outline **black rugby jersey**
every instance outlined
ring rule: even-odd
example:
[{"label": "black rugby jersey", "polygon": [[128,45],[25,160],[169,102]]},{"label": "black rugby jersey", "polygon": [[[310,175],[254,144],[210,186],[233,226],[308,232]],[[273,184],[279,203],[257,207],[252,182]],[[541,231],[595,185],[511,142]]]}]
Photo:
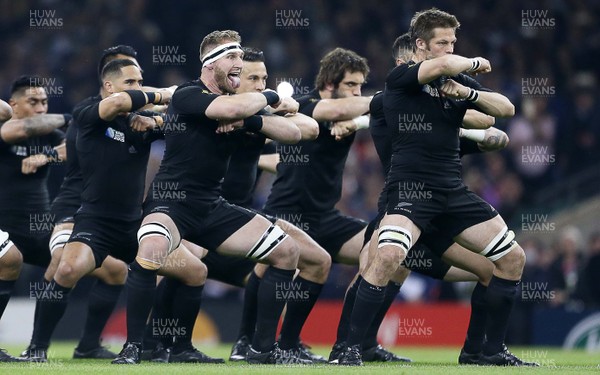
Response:
[{"label": "black rugby jersey", "polygon": [[[277,150],[280,155],[280,161],[277,167],[277,176],[265,206],[265,210],[272,212],[325,212],[333,209],[341,197],[344,168],[349,151],[355,137],[355,133],[337,142],[330,132],[331,122],[319,122],[319,134],[316,140],[308,141],[302,141],[293,145],[277,145]],[[321,99],[319,92],[315,89],[308,94],[296,99],[300,105],[299,112],[311,117],[316,106]]]},{"label": "black rugby jersey", "polygon": [[[373,98],[370,104],[370,113],[369,130],[371,134],[375,148],[380,160],[384,172],[384,176],[388,175],[391,166],[392,148],[392,144],[391,139],[383,111],[383,92],[378,92]],[[459,147],[459,157],[469,154],[478,153],[482,153],[476,141],[465,138],[460,138]]]},{"label": "black rugby jersey", "polygon": [[[441,78],[421,86],[418,81],[418,71],[420,63],[411,62],[395,67],[386,78],[386,86],[383,97],[383,104],[386,122],[393,137],[391,167],[388,184],[408,179],[425,182],[428,187],[443,189],[454,189],[462,186],[458,131],[466,110],[470,108],[476,108],[474,104],[465,100],[455,100],[442,97],[439,90]],[[479,90],[485,90],[478,82],[463,74],[451,78],[466,86]]]},{"label": "black rugby jersey", "polygon": [[215,134],[218,125],[218,121],[208,118],[205,113],[207,108],[219,95],[210,92],[201,81],[196,80],[178,87],[173,96],[167,111],[165,123],[165,136],[166,146],[162,163],[151,187],[152,193],[150,199],[169,201],[174,200],[179,201],[183,199],[188,203],[205,206],[215,202],[221,196],[221,185],[226,172],[231,154],[235,149],[238,137],[234,132],[223,134]]},{"label": "black rugby jersey", "polygon": [[118,116],[111,121],[104,121],[99,116],[99,102],[83,108],[78,114],[76,120],[78,124],[76,147],[83,179],[83,188],[81,196],[81,206],[78,212],[92,214],[96,216],[112,218],[131,221],[141,218],[146,169],[150,153],[151,141],[159,137],[155,132],[135,132],[130,129],[127,118],[123,116]]},{"label": "black rugby jersey", "polygon": [[0,139],[0,210],[27,212],[36,211],[43,212],[49,210],[50,201],[47,186],[50,165],[46,165],[37,169],[36,173],[28,174],[22,174],[22,160],[32,155],[39,154],[51,151],[55,147],[62,143],[65,134],[59,130],[55,130],[46,135],[32,137],[17,143],[9,144]]},{"label": "black rugby jersey", "polygon": [[81,194],[83,187],[83,179],[81,173],[76,147],[77,127],[76,117],[80,114],[81,110],[102,100],[101,95],[95,95],[87,98],[77,104],[72,111],[73,119],[69,125],[66,134],[66,149],[67,153],[66,168],[66,173],[58,194],[52,204],[62,204],[72,206],[79,206],[81,202]]},{"label": "black rugby jersey", "polygon": [[260,133],[254,133],[242,131],[239,135],[239,142],[236,149],[232,154],[222,187],[222,196],[230,203],[245,207],[250,207],[252,203],[252,198],[256,181],[258,177],[258,162],[265,144],[266,136]]}]

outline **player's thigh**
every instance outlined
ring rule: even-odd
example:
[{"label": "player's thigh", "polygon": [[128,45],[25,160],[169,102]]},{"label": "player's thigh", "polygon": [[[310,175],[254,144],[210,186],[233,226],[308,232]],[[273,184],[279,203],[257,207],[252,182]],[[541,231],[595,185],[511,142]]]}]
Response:
[{"label": "player's thigh", "polygon": [[67,243],[63,250],[62,256],[54,278],[62,285],[70,287],[73,286],[80,279],[84,276],[92,272],[96,267],[96,260],[91,247],[83,242],[74,241]]},{"label": "player's thigh", "polygon": [[495,267],[493,263],[485,257],[469,250],[456,243],[454,243],[446,250],[442,256],[443,260],[451,265],[474,274],[477,276],[482,284],[487,285],[491,278]]},{"label": "player's thigh", "polygon": [[361,231],[357,233],[344,243],[335,257],[335,260],[340,263],[355,265],[359,263],[360,254],[363,248],[365,232],[367,231],[365,226]]},{"label": "player's thigh", "polygon": [[261,260],[266,259],[279,252],[284,252],[291,246],[295,247],[295,242],[278,227],[274,225],[268,220],[261,215],[255,214],[248,222],[238,229],[216,248],[217,252],[227,255],[236,256],[241,256]]},{"label": "player's thigh", "polygon": [[208,253],[208,250],[192,242],[182,239],[182,244],[188,251],[199,259],[203,259]]},{"label": "player's thigh", "polygon": [[179,247],[169,254],[164,263],[158,271],[158,274],[163,276],[176,278],[183,282],[185,285],[199,286],[205,284],[207,273],[207,269],[200,259],[189,251],[182,242]]},{"label": "player's thigh", "polygon": [[298,267],[301,269],[304,267],[312,267],[317,266],[328,269],[331,264],[331,256],[315,241],[305,232],[292,224],[284,220],[278,219],[275,223],[282,228],[288,235],[294,239],[300,251]]},{"label": "player's thigh", "polygon": [[127,266],[123,261],[115,258],[111,256],[107,256],[102,263],[100,267],[94,270],[91,275],[100,279],[107,284],[112,285],[123,285],[125,282],[128,273]]},{"label": "player's thigh", "polygon": [[506,224],[502,218],[498,215],[492,218],[474,225],[464,230],[455,237],[455,241],[460,245],[470,250],[478,253],[483,251],[494,239],[500,233],[506,229]]}]

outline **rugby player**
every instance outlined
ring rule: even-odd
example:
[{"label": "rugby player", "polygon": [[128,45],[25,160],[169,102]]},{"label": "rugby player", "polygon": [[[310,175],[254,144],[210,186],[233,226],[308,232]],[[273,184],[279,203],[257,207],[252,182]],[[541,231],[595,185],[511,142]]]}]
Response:
[{"label": "rugby player", "polygon": [[[483,88],[474,80],[461,73],[487,73],[492,70],[488,60],[481,58],[469,59],[452,54],[459,24],[455,17],[435,8],[415,14],[411,23],[411,36],[416,50],[413,61],[398,66],[387,76],[383,104],[386,121],[394,136],[391,169],[386,182],[388,196],[387,211],[378,233],[378,250],[362,276],[352,314],[346,349],[340,359],[340,364],[361,365],[360,345],[365,335],[365,322],[371,323],[384,298],[385,287],[390,277],[424,230],[436,221],[435,226],[448,229],[458,243],[487,257],[495,264],[494,274],[485,293],[488,310],[486,325],[486,340],[479,358],[479,364],[496,365],[528,365],[509,352],[504,343],[507,322],[524,265],[524,252],[514,240],[514,235],[492,207],[465,187],[460,177],[459,144],[458,130],[467,109],[472,108],[495,117],[508,117],[514,115],[514,107],[506,97]],[[408,198],[402,193],[406,184],[421,186],[432,194],[432,198],[426,201]],[[422,124],[431,126],[427,132],[416,131]]]},{"label": "rugby player", "polygon": [[239,85],[242,62],[241,38],[236,31],[213,31],[203,39],[200,48],[202,67],[200,79],[181,86],[176,90],[168,110],[169,116],[181,125],[178,132],[167,132],[165,156],[153,183],[154,191],[165,192],[174,189],[185,192],[185,197],[179,196],[175,199],[154,199],[150,194],[145,204],[145,217],[138,233],[139,245],[137,258],[130,266],[128,281],[128,306],[127,315],[128,337],[123,349],[113,363],[139,363],[143,332],[155,292],[156,274],[169,254],[184,238],[205,248],[229,255],[243,256],[270,264],[260,284],[256,331],[252,344],[254,355],[248,357],[249,363],[281,363],[281,351],[275,343],[276,324],[286,301],[276,299],[276,286],[291,282],[298,260],[297,244],[279,228],[260,215],[228,203],[220,195],[221,181],[225,174],[231,154],[239,142],[238,137],[228,131],[240,127],[291,143],[299,142],[301,135],[299,129],[290,121],[280,116],[256,115],[267,105],[285,111],[296,111],[291,102],[282,101],[275,92],[234,94]]}]

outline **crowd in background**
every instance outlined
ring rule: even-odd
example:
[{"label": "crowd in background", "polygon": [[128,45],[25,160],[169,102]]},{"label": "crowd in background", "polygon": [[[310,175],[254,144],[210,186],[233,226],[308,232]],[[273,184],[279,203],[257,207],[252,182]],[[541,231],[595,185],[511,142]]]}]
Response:
[{"label": "crowd in background", "polygon": [[[521,212],[535,203],[543,210],[547,203],[537,198],[540,191],[561,185],[577,176],[598,168],[600,161],[600,104],[598,100],[598,63],[600,59],[600,3],[590,0],[514,1],[472,1],[467,6],[460,0],[416,1],[294,1],[272,0],[255,2],[236,0],[226,2],[118,0],[61,1],[57,0],[33,1],[0,1],[0,29],[4,55],[0,62],[1,97],[6,100],[11,82],[20,74],[35,74],[46,79],[55,88],[50,94],[50,113],[69,112],[77,101],[98,92],[96,61],[102,49],[119,43],[136,47],[147,84],[161,87],[181,83],[199,76],[198,48],[202,37],[212,30],[230,28],[241,32],[244,45],[264,49],[269,73],[269,86],[274,88],[281,79],[291,81],[298,92],[305,93],[312,88],[320,56],[338,46],[354,50],[367,58],[372,69],[362,93],[371,94],[383,88],[386,75],[392,66],[391,46],[395,38],[405,31],[414,12],[434,5],[456,15],[461,23],[454,52],[467,57],[482,56],[492,61],[493,73],[477,77],[483,85],[507,95],[517,108],[517,116],[507,120],[497,119],[496,126],[508,134],[511,143],[504,151],[463,158],[464,180],[470,188],[498,209],[508,223],[519,226]],[[521,242],[529,257],[524,282],[543,281],[556,293],[551,300],[522,302],[554,305],[581,301],[590,306],[600,306],[600,234],[583,235],[574,228],[566,228],[556,243],[548,243],[535,237]],[[358,134],[346,166],[343,198],[338,207],[345,213],[368,220],[375,215],[377,198],[384,181],[380,165],[367,130]],[[415,278],[403,298],[430,300],[460,296],[460,290]],[[332,274],[334,288],[323,294],[340,298],[354,270],[342,269]],[[259,186],[256,205],[260,206],[268,194],[269,182],[267,177]],[[165,63],[156,57],[165,51],[165,45],[179,60]],[[43,18],[54,21],[54,27],[39,27],[30,21]],[[32,10],[48,10],[45,16]]]}]

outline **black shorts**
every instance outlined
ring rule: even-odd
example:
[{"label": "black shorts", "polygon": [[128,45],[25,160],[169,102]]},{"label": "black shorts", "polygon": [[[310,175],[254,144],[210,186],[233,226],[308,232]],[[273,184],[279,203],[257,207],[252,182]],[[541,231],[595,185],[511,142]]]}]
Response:
[{"label": "black shorts", "polygon": [[48,212],[37,212],[2,211],[0,214],[0,228],[9,234],[9,237],[23,256],[24,263],[38,266],[46,268],[50,263],[51,257],[49,247],[49,242],[54,226],[53,216]]},{"label": "black shorts", "polygon": [[444,191],[427,188],[416,182],[407,181],[400,184],[396,183],[388,186],[388,196],[387,213],[403,215],[411,220],[423,233],[432,228],[432,220],[436,219],[436,225],[442,225],[447,227],[447,232],[453,237],[469,227],[488,220],[498,215],[497,211],[489,204],[464,186],[456,190]]},{"label": "black shorts", "polygon": [[[212,251],[219,247],[222,243],[256,216],[256,213],[247,209],[231,204],[220,198],[209,206],[195,207],[188,202],[183,203],[179,202],[170,202],[147,200],[144,205],[144,216],[154,213],[163,213],[169,216],[175,223],[182,239],[185,239]],[[249,251],[253,244],[249,244],[248,249]]]},{"label": "black shorts", "polygon": [[80,204],[76,203],[70,203],[62,201],[58,202],[54,201],[51,206],[51,213],[55,219],[55,225],[66,223],[74,223],[74,217],[76,213],[80,206]]},{"label": "black shorts", "polygon": [[337,255],[345,243],[357,234],[361,232],[367,225],[365,221],[352,217],[343,215],[337,210],[333,210],[326,213],[290,213],[266,211],[266,213],[277,218],[289,222],[304,231],[333,257]]},{"label": "black shorts", "polygon": [[248,259],[244,258],[232,257],[219,254],[211,250],[202,260],[208,268],[208,279],[216,280],[233,286],[244,287],[248,276],[252,271],[256,263]]},{"label": "black shorts", "polygon": [[99,268],[108,255],[121,260],[128,264],[132,262],[136,257],[138,248],[137,233],[140,227],[141,220],[127,221],[120,220],[113,218],[106,218],[78,212],[75,216],[75,223],[72,234],[68,242],[80,242],[89,246],[92,250],[96,264],[96,268]]},{"label": "black shorts", "polygon": [[[410,270],[442,281],[451,266],[447,264],[441,259],[442,254],[453,244],[453,239],[436,230],[422,233],[417,242],[409,251],[402,265]],[[381,220],[386,213],[380,211],[376,217],[369,223],[365,235],[363,246],[370,240],[373,233],[379,226]]]}]

